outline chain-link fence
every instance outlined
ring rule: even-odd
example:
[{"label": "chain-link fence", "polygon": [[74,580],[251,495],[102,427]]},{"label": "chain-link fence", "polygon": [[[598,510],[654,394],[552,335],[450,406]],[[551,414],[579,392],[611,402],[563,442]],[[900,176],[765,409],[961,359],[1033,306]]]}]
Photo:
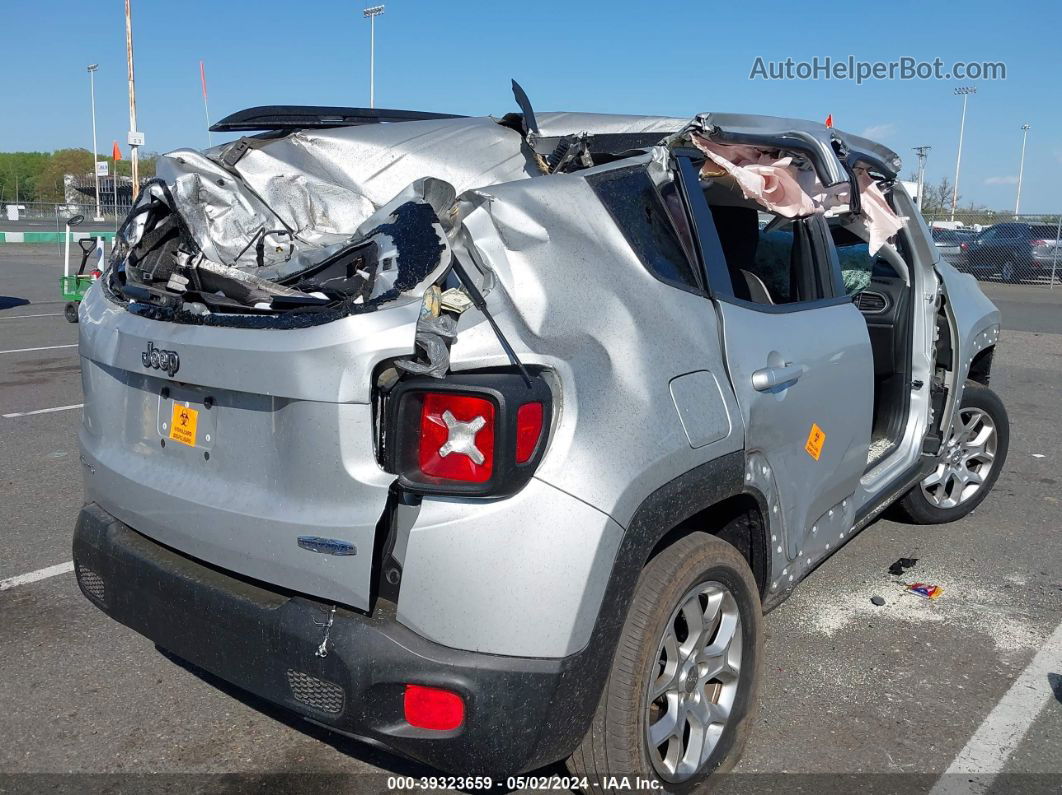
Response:
[{"label": "chain-link fence", "polygon": [[[12,202],[0,205],[0,219],[10,222],[27,221],[49,221],[56,222],[60,228],[68,219],[78,215],[83,215],[85,224],[91,225],[96,217],[102,217],[104,225],[112,227],[123,220],[130,210],[130,204],[121,202],[119,196],[119,202],[116,206],[113,201],[101,202],[99,208],[101,216],[96,216],[96,206],[94,202],[68,202],[60,203],[38,202],[19,202],[17,206]],[[13,211],[8,210],[8,205],[18,208]]]},{"label": "chain-link fence", "polygon": [[941,258],[960,270],[975,275],[978,279],[1054,287],[1062,285],[1062,214],[1012,215],[979,211],[949,213],[925,214]]},{"label": "chain-link fence", "polygon": [[[102,223],[114,228],[127,216],[132,204],[132,180],[125,176],[102,176],[97,179],[91,175],[65,175],[64,180],[65,201],[59,202],[5,200],[0,203],[0,220],[8,223],[29,222],[38,227],[45,221],[54,221],[59,229],[68,218],[83,214],[86,224],[94,224],[98,228]],[[99,203],[96,202],[97,186],[99,190]],[[94,221],[100,217],[103,221]]]}]

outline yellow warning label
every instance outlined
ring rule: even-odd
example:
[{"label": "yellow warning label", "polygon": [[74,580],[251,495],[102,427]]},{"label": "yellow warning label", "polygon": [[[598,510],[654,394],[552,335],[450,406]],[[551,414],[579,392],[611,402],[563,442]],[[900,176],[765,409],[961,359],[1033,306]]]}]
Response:
[{"label": "yellow warning label", "polygon": [[169,438],[180,443],[190,446],[195,446],[198,410],[175,403],[173,405]]},{"label": "yellow warning label", "polygon": [[819,460],[824,442],[826,437],[825,433],[817,424],[813,423],[805,445],[805,450],[815,461]]}]

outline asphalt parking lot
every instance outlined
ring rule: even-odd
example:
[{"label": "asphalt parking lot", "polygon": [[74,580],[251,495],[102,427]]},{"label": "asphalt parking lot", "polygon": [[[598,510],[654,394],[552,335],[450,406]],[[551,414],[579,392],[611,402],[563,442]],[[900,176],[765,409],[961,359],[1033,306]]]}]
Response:
[{"label": "asphalt parking lot", "polygon": [[[974,514],[955,524],[925,528],[878,520],[814,572],[790,600],[768,615],[766,676],[758,718],[739,772],[761,789],[773,780],[790,789],[794,781],[773,774],[802,774],[826,789],[846,774],[881,783],[882,790],[930,790],[956,759],[988,760],[1004,777],[970,782],[967,774],[943,779],[995,791],[1058,791],[1062,775],[1062,517],[1062,422],[1062,288],[986,284],[986,290],[1002,308],[1004,334],[995,358],[993,384],[1008,405],[1012,426],[1010,457],[993,494]],[[54,246],[0,245],[0,483],[5,526],[0,545],[0,791],[40,787],[46,780],[25,774],[62,774],[51,785],[75,787],[75,774],[95,774],[99,786],[135,782],[138,789],[169,780],[173,788],[253,790],[308,780],[274,776],[358,774],[341,780],[354,789],[383,791],[387,774],[424,775],[430,770],[305,724],[246,696],[238,698],[157,652],[150,642],[108,619],[82,597],[69,570],[70,536],[83,493],[76,437],[81,399],[76,326],[65,322],[57,291],[61,266]],[[900,556],[919,560],[904,578],[942,585],[944,595],[931,603],[906,594],[887,568]],[[238,774],[227,778],[128,779],[133,773]],[[58,573],[29,582],[23,576],[58,566]],[[882,608],[870,603],[875,594],[886,598]]]}]

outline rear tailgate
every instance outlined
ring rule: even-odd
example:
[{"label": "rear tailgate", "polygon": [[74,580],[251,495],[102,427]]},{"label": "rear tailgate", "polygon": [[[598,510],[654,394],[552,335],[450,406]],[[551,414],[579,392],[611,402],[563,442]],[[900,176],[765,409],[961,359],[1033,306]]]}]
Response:
[{"label": "rear tailgate", "polygon": [[420,301],[397,302],[384,309],[307,328],[278,330],[207,327],[150,320],[126,311],[93,289],[83,302],[80,347],[85,406],[80,436],[87,498],[145,535],[205,562],[285,588],[367,610],[374,536],[393,477],[379,467],[374,456],[371,381],[373,367],[383,359],[411,354]]}]

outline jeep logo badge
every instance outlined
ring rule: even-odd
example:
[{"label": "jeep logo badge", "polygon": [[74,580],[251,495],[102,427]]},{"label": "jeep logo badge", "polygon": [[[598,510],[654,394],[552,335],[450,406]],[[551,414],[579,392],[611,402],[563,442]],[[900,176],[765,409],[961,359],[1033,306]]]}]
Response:
[{"label": "jeep logo badge", "polygon": [[172,377],[178,370],[180,365],[180,360],[177,352],[160,349],[156,348],[153,342],[149,342],[146,351],[142,353],[142,363],[145,368],[150,368],[161,370]]}]

